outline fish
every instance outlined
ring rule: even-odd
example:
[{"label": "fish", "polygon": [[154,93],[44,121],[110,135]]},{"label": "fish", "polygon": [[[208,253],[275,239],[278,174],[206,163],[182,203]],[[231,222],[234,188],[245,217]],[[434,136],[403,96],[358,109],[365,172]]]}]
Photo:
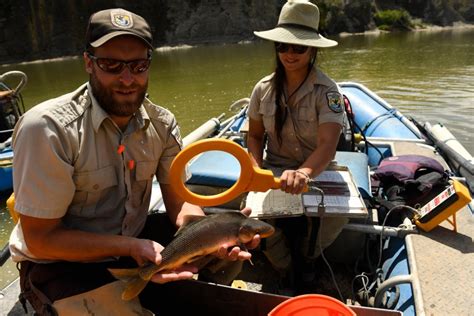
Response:
[{"label": "fish", "polygon": [[150,262],[141,267],[129,269],[109,269],[109,272],[116,278],[125,282],[125,288],[122,293],[122,300],[130,300],[134,298],[143,290],[154,274],[159,272],[172,271],[187,263],[191,263],[203,258],[215,252],[225,244],[231,247],[237,245],[243,247],[244,244],[250,242],[257,233],[262,239],[271,236],[275,230],[273,226],[265,222],[256,219],[250,218],[239,212],[223,212],[205,216],[193,215],[188,215],[184,217],[183,224],[176,233],[173,239],[161,252],[162,260],[158,265]]}]

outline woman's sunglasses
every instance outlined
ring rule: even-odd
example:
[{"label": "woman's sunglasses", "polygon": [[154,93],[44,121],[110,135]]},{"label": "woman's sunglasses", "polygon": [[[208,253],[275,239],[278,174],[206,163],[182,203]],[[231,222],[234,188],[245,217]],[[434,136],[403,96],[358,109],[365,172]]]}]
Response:
[{"label": "woman's sunglasses", "polygon": [[308,48],[308,46],[299,45],[276,42],[275,44],[275,48],[278,53],[285,53],[289,51],[290,47],[292,48],[292,52],[298,54],[302,54],[306,52]]},{"label": "woman's sunglasses", "polygon": [[144,59],[140,59],[129,61],[125,61],[108,58],[100,58],[95,56],[90,53],[87,53],[88,57],[94,61],[100,69],[107,73],[116,74],[120,74],[126,66],[132,74],[139,74],[147,71],[150,65],[151,61],[151,57]]}]

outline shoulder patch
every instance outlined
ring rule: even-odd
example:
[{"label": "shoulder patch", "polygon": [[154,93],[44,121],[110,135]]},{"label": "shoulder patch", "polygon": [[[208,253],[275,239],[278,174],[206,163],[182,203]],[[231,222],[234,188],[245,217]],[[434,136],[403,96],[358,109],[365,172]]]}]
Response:
[{"label": "shoulder patch", "polygon": [[343,110],[343,106],[342,95],[338,92],[329,92],[326,94],[328,101],[328,106],[333,112],[338,113],[342,112]]}]

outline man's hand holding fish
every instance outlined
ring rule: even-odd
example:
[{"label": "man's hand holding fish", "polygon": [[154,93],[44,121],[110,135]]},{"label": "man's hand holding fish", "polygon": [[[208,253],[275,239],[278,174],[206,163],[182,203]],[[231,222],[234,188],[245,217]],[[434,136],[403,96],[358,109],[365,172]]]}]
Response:
[{"label": "man's hand holding fish", "polygon": [[[214,253],[212,255],[224,260],[234,261],[238,260],[243,261],[250,260],[252,255],[247,250],[255,249],[259,244],[261,239],[259,234],[255,234],[251,240],[244,244],[242,248],[233,244],[225,243]],[[165,248],[157,242],[150,240],[139,239],[141,246],[133,249],[131,255],[135,260],[141,266],[149,262],[154,262],[158,265],[162,262],[161,251]],[[198,272],[198,265],[190,263],[189,264],[186,263],[172,271],[163,271],[163,273],[157,273],[152,277],[150,281],[162,284],[164,283],[192,278],[194,274]],[[241,211],[241,213],[248,217],[251,212],[251,208],[246,208]],[[148,247],[152,247],[152,251],[147,251]],[[142,255],[138,253],[140,251]]]},{"label": "man's hand holding fish", "polygon": [[127,283],[126,288],[122,294],[122,298],[126,300],[132,299],[138,295],[150,280],[154,282],[163,283],[186,278],[191,275],[195,268],[190,268],[185,264],[195,264],[202,267],[202,260],[209,263],[209,255],[216,256],[233,261],[250,259],[251,254],[241,249],[256,247],[260,241],[260,238],[265,238],[273,234],[274,228],[267,223],[254,219],[249,218],[244,214],[249,214],[250,210],[246,209],[241,212],[233,212],[219,213],[205,216],[201,215],[187,215],[183,217],[182,224],[176,233],[172,241],[160,252],[161,260],[152,260],[144,265],[134,269],[109,269],[113,276]]},{"label": "man's hand holding fish", "polygon": [[[240,247],[226,244],[223,244],[219,250],[214,254],[219,258],[232,261],[240,260],[242,261],[251,260],[251,254],[247,251],[241,249]],[[252,239],[252,240],[244,244],[244,248],[248,250],[254,249],[259,245],[261,238],[259,234],[255,234]],[[247,207],[242,210],[241,213],[248,217],[251,213],[251,209]]]},{"label": "man's hand holding fish", "polygon": [[[161,263],[162,259],[161,252],[164,248],[162,245],[154,241],[146,239],[134,239],[137,243],[137,245],[131,248],[131,252],[130,256],[136,261],[139,266],[143,266],[147,263],[153,262],[158,265]],[[157,273],[152,277],[151,281],[162,284],[169,282],[183,280],[192,278],[194,274],[198,272],[198,268],[193,265],[185,264],[178,268],[173,271],[163,271],[163,273]]]}]

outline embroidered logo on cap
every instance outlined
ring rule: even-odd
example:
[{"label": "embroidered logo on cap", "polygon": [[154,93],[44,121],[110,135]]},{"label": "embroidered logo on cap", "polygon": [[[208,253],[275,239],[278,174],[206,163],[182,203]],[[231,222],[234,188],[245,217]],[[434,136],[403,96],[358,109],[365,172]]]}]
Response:
[{"label": "embroidered logo on cap", "polygon": [[336,92],[329,92],[327,93],[328,105],[329,107],[333,112],[338,113],[342,112],[343,109],[342,104],[342,98],[340,93]]},{"label": "embroidered logo on cap", "polygon": [[133,21],[132,16],[122,11],[112,11],[111,14],[111,21],[114,26],[121,28],[129,28],[133,27]]}]

